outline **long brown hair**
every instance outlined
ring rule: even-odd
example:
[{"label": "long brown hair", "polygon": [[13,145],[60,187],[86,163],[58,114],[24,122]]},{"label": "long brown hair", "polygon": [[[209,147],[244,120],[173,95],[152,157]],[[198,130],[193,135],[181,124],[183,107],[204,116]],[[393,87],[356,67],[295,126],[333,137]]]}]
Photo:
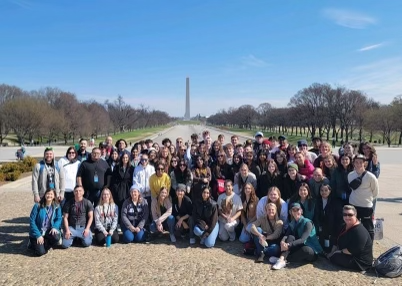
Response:
[{"label": "long brown hair", "polygon": [[[274,186],[273,186],[269,188],[267,198],[267,204],[272,203],[274,203],[276,205],[277,209],[277,213],[281,213],[281,206],[282,208],[281,199],[281,193],[278,187]],[[276,191],[278,194],[278,200],[276,202],[272,202],[269,198],[269,195],[272,191]]]},{"label": "long brown hair", "polygon": [[51,204],[52,208],[57,207],[55,206],[59,205],[57,195],[55,189],[47,189],[44,194],[39,203],[39,205],[41,208],[45,208],[46,206],[46,199],[45,197],[46,193],[51,192],[53,192],[54,196],[53,200]]},{"label": "long brown hair", "polygon": [[245,183],[241,191],[241,198],[242,202],[245,202],[246,200],[245,187],[248,186],[251,188],[250,201],[251,203],[255,203],[257,200],[257,198],[255,190],[252,184],[250,183]]}]

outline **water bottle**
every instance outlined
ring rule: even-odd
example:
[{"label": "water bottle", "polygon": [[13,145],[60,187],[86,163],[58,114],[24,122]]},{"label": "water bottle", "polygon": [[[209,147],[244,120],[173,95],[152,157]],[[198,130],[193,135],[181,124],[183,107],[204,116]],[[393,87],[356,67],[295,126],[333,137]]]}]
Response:
[{"label": "water bottle", "polygon": [[106,246],[108,249],[111,245],[111,242],[112,238],[110,234],[109,233],[106,237]]}]

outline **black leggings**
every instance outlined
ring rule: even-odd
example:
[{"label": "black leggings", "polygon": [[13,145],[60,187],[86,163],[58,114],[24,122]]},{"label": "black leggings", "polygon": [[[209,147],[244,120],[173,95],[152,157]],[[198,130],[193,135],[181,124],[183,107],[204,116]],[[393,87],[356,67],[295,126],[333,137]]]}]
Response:
[{"label": "black leggings", "polygon": [[372,218],[373,212],[373,208],[359,207],[357,207],[355,206],[357,213],[357,217],[361,222],[363,226],[367,229],[372,240],[374,240],[374,226]]},{"label": "black leggings", "polygon": [[[317,256],[312,248],[308,246],[304,245],[300,245],[300,246],[293,247],[291,250],[285,251],[280,254],[288,261],[291,262],[301,263],[302,262],[312,262],[316,260]],[[294,236],[290,235],[291,236],[288,236],[285,242],[289,243],[292,242],[296,240]]]},{"label": "black leggings", "polygon": [[47,253],[49,249],[56,245],[59,241],[61,234],[60,232],[54,235],[52,235],[49,233],[51,229],[50,229],[45,233],[44,238],[44,243],[42,244],[37,244],[37,239],[31,237],[29,238],[32,246],[35,251],[36,256],[41,256]]},{"label": "black leggings", "polygon": [[351,255],[349,255],[342,253],[336,253],[331,256],[330,260],[332,263],[345,268],[355,270],[361,271],[362,270],[355,261]]},{"label": "black leggings", "polygon": [[[106,242],[104,233],[100,231],[97,229],[95,229],[95,239],[97,244],[103,246]],[[113,233],[112,238],[112,242],[113,244],[118,242],[119,240],[119,235],[116,229]]]}]

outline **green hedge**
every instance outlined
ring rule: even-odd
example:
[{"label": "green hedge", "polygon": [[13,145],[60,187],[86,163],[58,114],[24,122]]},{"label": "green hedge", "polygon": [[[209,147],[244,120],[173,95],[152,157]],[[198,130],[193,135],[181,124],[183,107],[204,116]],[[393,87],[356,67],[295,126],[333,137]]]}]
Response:
[{"label": "green hedge", "polygon": [[37,161],[35,158],[28,156],[26,157],[25,157],[23,161],[7,163],[3,164],[0,169],[0,181],[13,181],[18,180],[22,173],[29,172],[31,172]]}]

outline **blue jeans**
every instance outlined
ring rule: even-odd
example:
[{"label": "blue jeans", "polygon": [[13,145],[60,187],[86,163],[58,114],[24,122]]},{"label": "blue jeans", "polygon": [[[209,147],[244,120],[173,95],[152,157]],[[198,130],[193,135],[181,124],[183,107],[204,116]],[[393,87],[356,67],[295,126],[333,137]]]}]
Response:
[{"label": "blue jeans", "polygon": [[68,248],[72,245],[74,238],[80,238],[81,241],[83,246],[86,247],[90,246],[92,243],[92,233],[90,230],[88,236],[84,237],[83,233],[85,229],[85,227],[77,227],[75,228],[71,226],[69,226],[69,230],[71,233],[69,240],[68,238],[67,240],[63,234],[62,248]]},{"label": "blue jeans", "polygon": [[[259,255],[261,252],[262,251],[269,257],[273,256],[278,257],[280,256],[280,246],[277,244],[273,244],[268,241],[268,246],[264,248],[259,242],[259,237],[254,235],[253,236],[254,242],[256,246],[257,255]],[[260,234],[261,232],[262,234],[262,230],[260,227],[256,227]]]},{"label": "blue jeans", "polygon": [[[206,247],[210,248],[214,246],[219,232],[219,222],[217,222],[214,228],[207,238],[205,238],[204,243]],[[203,229],[202,231],[198,226],[195,226],[194,229],[194,234],[199,237],[201,237],[204,233]]]},{"label": "blue jeans", "polygon": [[250,228],[251,230],[251,225],[250,223],[245,226],[243,226],[243,228],[239,238],[239,241],[243,243],[246,243],[250,241],[252,237],[251,238]]},{"label": "blue jeans", "polygon": [[[170,215],[162,224],[166,229],[166,225],[169,231],[170,234],[174,234],[175,224],[175,219],[173,215]],[[154,233],[158,232],[155,221],[154,220],[150,226],[150,230],[153,234]]]},{"label": "blue jeans", "polygon": [[123,225],[122,226],[123,238],[122,238],[124,243],[129,243],[134,242],[136,243],[145,241],[145,231],[143,227],[138,233],[134,233],[128,229]]}]

